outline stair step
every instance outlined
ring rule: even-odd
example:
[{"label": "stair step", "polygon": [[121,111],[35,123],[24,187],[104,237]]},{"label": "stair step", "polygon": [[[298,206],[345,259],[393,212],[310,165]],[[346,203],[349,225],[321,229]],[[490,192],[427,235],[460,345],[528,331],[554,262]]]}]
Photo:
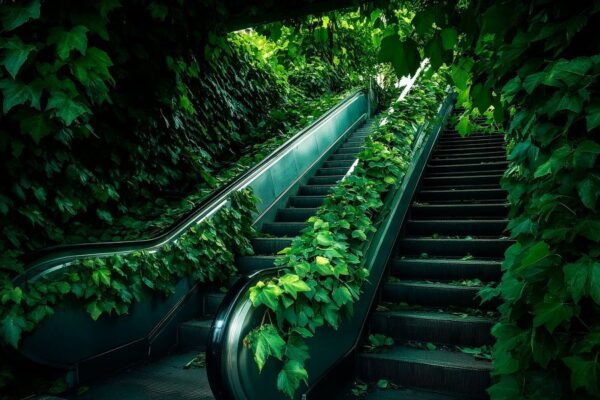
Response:
[{"label": "stair step", "polygon": [[334,185],[302,185],[299,190],[299,194],[306,195],[315,196],[313,195],[320,196],[329,194],[334,187]]},{"label": "stair step", "polygon": [[403,311],[374,312],[372,319],[372,331],[384,334],[398,341],[411,341],[428,342],[462,346],[475,347],[492,344],[493,340],[491,329],[495,322],[492,318],[473,316],[464,316],[433,311],[408,310],[410,311]]},{"label": "stair step", "polygon": [[504,174],[505,170],[483,170],[461,171],[435,172],[434,172],[428,170],[424,177],[427,178],[434,177],[438,178],[445,177],[456,177],[461,176],[467,178],[474,176],[487,175],[497,175],[501,177]]},{"label": "stair step", "polygon": [[360,399],[369,400],[476,400],[472,397],[466,398],[463,396],[458,396],[425,390],[412,389],[408,388],[401,388],[397,389],[386,389],[382,390],[378,389],[368,393]]},{"label": "stair step", "polygon": [[252,238],[251,242],[256,255],[272,255],[276,254],[283,249],[290,246],[293,238]]},{"label": "stair step", "polygon": [[505,217],[508,215],[509,205],[500,203],[498,204],[413,204],[411,208],[411,219],[436,219],[442,217],[448,219],[466,219],[463,217],[487,219],[499,219],[496,217]]},{"label": "stair step", "polygon": [[484,164],[492,162],[501,162],[506,160],[506,154],[495,154],[492,156],[482,156],[478,154],[475,154],[471,156],[445,157],[432,157],[429,162],[430,165],[443,166],[466,164]]},{"label": "stair step", "polygon": [[502,146],[480,146],[478,147],[462,147],[450,148],[440,147],[436,148],[433,154],[433,157],[443,156],[447,156],[469,154],[478,154],[482,155],[492,153],[502,153],[506,154],[505,148]]},{"label": "stair step", "polygon": [[482,260],[438,259],[403,258],[396,257],[392,259],[391,268],[391,275],[404,279],[427,280],[450,280],[479,279],[486,282],[493,281],[499,281],[501,276],[501,263],[497,261]]},{"label": "stair step", "polygon": [[318,208],[285,208],[277,210],[276,222],[304,222],[308,220],[312,216],[316,215]]},{"label": "stair step", "polygon": [[363,150],[362,149],[361,147],[341,147],[334,153],[337,154],[352,154],[354,155],[359,153]]},{"label": "stair step", "polygon": [[383,300],[396,303],[404,302],[413,305],[432,307],[443,307],[447,306],[468,307],[479,307],[480,299],[476,297],[481,287],[479,286],[469,286],[446,283],[433,283],[422,281],[407,281],[398,282],[389,282],[384,284],[383,289]]},{"label": "stair step", "polygon": [[480,148],[489,148],[505,149],[506,145],[505,141],[499,140],[482,140],[474,142],[444,142],[440,141],[437,143],[436,150],[452,150],[471,149],[476,151]]},{"label": "stair step", "polygon": [[473,175],[469,176],[465,175],[451,176],[434,177],[430,176],[425,176],[423,179],[423,184],[428,186],[435,185],[458,185],[466,183],[469,184],[499,184],[502,174],[482,174],[480,175]]},{"label": "stair step", "polygon": [[321,168],[316,171],[316,176],[335,176],[344,175],[348,172],[349,168]]},{"label": "stair step", "polygon": [[308,184],[314,185],[327,184],[335,184],[339,181],[345,176],[343,175],[340,175],[336,176],[314,176],[309,180]]},{"label": "stair step", "polygon": [[290,207],[303,208],[311,208],[320,207],[324,203],[326,196],[291,196],[288,203]]},{"label": "stair step", "polygon": [[262,270],[273,267],[275,260],[278,256],[267,256],[264,255],[260,256],[242,256],[237,258],[236,265],[240,273],[245,274],[250,274]]},{"label": "stair step", "polygon": [[506,191],[502,189],[481,189],[477,190],[473,189],[451,190],[446,189],[442,190],[432,190],[428,189],[426,190],[420,190],[417,195],[419,201],[441,201],[464,200],[474,200],[497,199],[506,199],[507,195]]},{"label": "stair step", "polygon": [[455,220],[409,220],[406,225],[406,233],[411,236],[430,236],[434,234],[444,235],[475,236],[501,236],[508,224],[508,219],[485,220],[457,219]]},{"label": "stair step", "polygon": [[204,294],[204,315],[216,315],[217,311],[225,296],[225,293],[217,292],[211,292]]},{"label": "stair step", "polygon": [[342,144],[342,148],[362,148],[362,146],[364,142],[364,138],[351,138]]},{"label": "stair step", "polygon": [[178,332],[178,346],[179,350],[188,350],[195,349],[199,351],[205,351],[208,340],[210,330],[213,320],[211,317],[210,319],[190,320],[179,325]]},{"label": "stair step", "polygon": [[462,257],[469,254],[476,257],[482,257],[499,259],[503,258],[504,251],[515,241],[506,239],[434,239],[407,237],[400,241],[399,250],[399,255],[419,255],[425,253],[432,255],[444,257],[449,256]]},{"label": "stair step", "polygon": [[[261,232],[269,234],[274,236],[281,237],[294,237],[299,236],[300,232],[308,226],[307,222],[276,222],[272,223],[265,223],[262,227]],[[310,208],[298,208],[298,210],[303,210],[305,209],[310,210]]]},{"label": "stair step", "polygon": [[[329,168],[336,168],[343,167],[350,168],[356,159],[353,155],[346,154],[340,155],[342,154],[333,155],[328,159],[332,161],[327,161],[323,163],[322,167]],[[335,159],[338,157],[345,157],[341,159]]]},{"label": "stair step", "polygon": [[363,353],[359,355],[359,369],[361,377],[369,380],[388,379],[403,386],[419,387],[432,390],[449,391],[472,396],[485,396],[485,391],[490,385],[491,362],[477,359],[469,355],[457,352],[443,351],[431,351],[402,346],[395,346],[388,351],[377,353]]},{"label": "stair step", "polygon": [[466,163],[461,164],[445,165],[429,165],[428,163],[427,170],[428,173],[460,172],[481,171],[485,171],[500,170],[504,171],[508,166],[508,162],[505,160],[501,160],[497,162]]}]

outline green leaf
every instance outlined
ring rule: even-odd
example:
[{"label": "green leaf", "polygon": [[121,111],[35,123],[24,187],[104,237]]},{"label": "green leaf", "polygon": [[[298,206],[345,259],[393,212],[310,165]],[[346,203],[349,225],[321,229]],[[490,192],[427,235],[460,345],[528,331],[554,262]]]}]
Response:
[{"label": "green leaf", "polygon": [[20,69],[27,59],[30,53],[37,48],[33,45],[25,44],[18,37],[14,36],[4,42],[0,47],[5,49],[3,58],[0,62],[4,66],[14,80],[15,79]]},{"label": "green leaf", "polygon": [[563,267],[565,282],[565,286],[576,304],[579,302],[583,295],[587,293],[587,288],[591,273],[591,258],[583,257],[576,262],[567,264]]},{"label": "green leaf", "polygon": [[563,361],[571,371],[571,387],[574,391],[579,388],[584,388],[591,394],[598,393],[599,389],[600,375],[600,368],[597,360],[589,360],[579,356],[571,356],[563,358]]},{"label": "green leaf", "polygon": [[420,56],[416,44],[411,38],[404,41],[400,41],[400,37],[396,34],[385,36],[382,40],[378,58],[380,62],[390,62],[392,65],[397,76],[399,77],[412,75],[418,68],[420,63]]},{"label": "green leaf", "polygon": [[458,34],[455,28],[444,28],[446,29],[442,29],[440,33],[444,49],[449,50],[453,49],[455,46],[458,40]]},{"label": "green leaf", "polygon": [[4,98],[3,103],[3,113],[6,114],[14,107],[18,105],[23,105],[28,103],[35,109],[40,110],[40,103],[41,89],[33,85],[27,85],[21,82],[12,80],[5,79],[0,81],[0,89],[2,89]]},{"label": "green leaf", "polygon": [[577,187],[578,189],[578,193],[582,202],[585,206],[591,210],[595,210],[600,188],[595,182],[594,177],[588,177],[578,183]]},{"label": "green leaf", "polygon": [[590,294],[592,298],[596,304],[600,305],[600,262],[596,261],[591,266],[591,274],[589,288],[590,286]]},{"label": "green leaf", "polygon": [[426,44],[425,49],[425,55],[429,58],[432,70],[437,70],[443,63],[443,49],[440,37],[436,35]]},{"label": "green leaf", "polygon": [[31,19],[38,19],[40,16],[40,0],[35,0],[25,5],[22,3],[17,3],[14,5],[8,5],[4,4],[2,7],[2,24],[5,31],[10,31],[22,25]]},{"label": "green leaf", "polygon": [[85,26],[79,25],[68,31],[62,28],[58,28],[51,30],[46,43],[56,45],[57,56],[62,60],[65,60],[69,58],[71,51],[75,50],[84,55],[85,55],[87,47],[87,34],[88,30]]},{"label": "green leaf", "polygon": [[596,103],[589,106],[586,110],[587,111],[586,120],[587,131],[589,132],[597,128],[600,124],[600,103]]},{"label": "green leaf", "polygon": [[570,319],[574,313],[573,307],[569,304],[562,300],[552,295],[548,294],[544,298],[543,302],[539,303],[534,306],[534,316],[533,325],[536,327],[543,325],[552,333],[556,327],[563,322]]},{"label": "green leaf", "polygon": [[319,232],[316,237],[316,242],[317,240],[318,245],[325,247],[329,247],[333,245],[335,241],[334,240],[330,232]]},{"label": "green leaf", "polygon": [[389,381],[385,379],[379,379],[376,384],[378,388],[383,389],[387,389],[389,386]]},{"label": "green leaf", "polygon": [[465,90],[468,86],[468,84],[470,77],[469,73],[462,68],[455,65],[456,66],[452,66],[451,72],[451,76],[453,81],[457,88],[461,90]]},{"label": "green leaf", "polygon": [[20,128],[22,133],[30,135],[36,144],[40,142],[42,138],[50,134],[51,132],[51,126],[49,121],[45,114],[35,114],[35,115],[25,118],[20,121]]},{"label": "green leaf", "polygon": [[308,292],[312,290],[304,281],[300,279],[298,275],[291,274],[287,274],[279,278],[279,284],[283,287],[284,291],[288,293],[295,299],[297,298],[297,292]]},{"label": "green leaf", "polygon": [[540,85],[544,79],[547,73],[543,72],[539,72],[527,76],[524,81],[523,84],[523,88],[530,94],[534,91],[536,87]]},{"label": "green leaf", "polygon": [[51,96],[46,107],[46,110],[55,110],[55,114],[64,121],[67,126],[71,125],[78,117],[91,113],[90,109],[84,104],[74,101],[70,96],[63,92],[55,91],[51,92]]},{"label": "green leaf", "polygon": [[335,302],[338,306],[342,306],[347,303],[352,301],[352,296],[350,292],[347,287],[344,286],[340,286],[333,290],[332,296]]},{"label": "green leaf", "polygon": [[258,330],[251,332],[248,337],[248,341],[254,353],[254,358],[260,372],[262,370],[269,356],[272,356],[282,361],[284,351],[285,343],[275,326],[271,324],[266,324],[261,326]]},{"label": "green leaf", "polygon": [[354,230],[352,233],[352,237],[355,238],[357,238],[364,241],[365,240],[367,239],[365,232],[361,230]]},{"label": "green leaf", "polygon": [[278,286],[272,282],[265,283],[260,280],[256,285],[251,288],[249,293],[249,297],[254,306],[256,307],[263,304],[272,309],[272,310],[276,310],[278,305],[278,298],[283,294],[283,290]]},{"label": "green leaf", "polygon": [[522,398],[521,393],[522,385],[518,378],[512,375],[501,375],[498,382],[491,386],[487,391],[494,400],[513,400],[517,399]]},{"label": "green leaf", "polygon": [[578,169],[589,169],[593,168],[597,158],[600,153],[600,144],[590,140],[585,140],[580,142],[576,148],[573,155],[573,166]]},{"label": "green leaf", "polygon": [[1,335],[5,342],[17,349],[21,336],[22,332],[26,326],[26,321],[23,317],[10,313],[3,318],[2,323],[0,327],[0,331]]},{"label": "green leaf", "polygon": [[293,398],[294,393],[299,387],[301,382],[307,383],[308,375],[307,371],[299,361],[291,359],[287,361],[284,365],[282,370],[279,372],[277,380],[277,386],[279,390],[283,392],[291,398]]},{"label": "green leaf", "polygon": [[90,315],[93,320],[95,321],[99,318],[103,311],[101,309],[96,301],[92,301],[94,302],[89,303],[87,307],[87,311]]}]

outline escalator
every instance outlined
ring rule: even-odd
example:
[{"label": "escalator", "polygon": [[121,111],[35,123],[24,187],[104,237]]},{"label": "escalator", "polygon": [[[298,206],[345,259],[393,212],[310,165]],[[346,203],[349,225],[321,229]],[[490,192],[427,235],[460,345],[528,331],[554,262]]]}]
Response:
[{"label": "escalator", "polygon": [[485,390],[490,386],[491,363],[486,347],[493,344],[491,329],[497,317],[494,303],[481,304],[477,295],[482,286],[499,282],[504,251],[513,242],[503,235],[507,224],[508,206],[505,193],[500,187],[500,179],[507,166],[503,135],[476,133],[462,139],[454,130],[446,130],[440,138],[413,201],[393,258],[388,265],[390,277],[381,289],[380,302],[369,323],[371,334],[382,334],[394,340],[394,345],[383,349],[365,349],[356,355],[357,377],[367,383],[385,379],[383,386],[390,385],[386,390],[378,390],[365,397],[371,399],[455,400],[487,398]]},{"label": "escalator", "polygon": [[[221,285],[195,282],[185,278],[178,283],[173,294],[168,296],[149,291],[123,316],[102,316],[94,322],[80,304],[69,302],[62,304],[32,332],[24,336],[15,356],[56,372],[74,389],[84,387],[79,393],[67,392],[64,397],[82,399],[104,399],[125,398],[129,400],[154,398],[185,399],[213,399],[200,354],[205,350],[209,331],[221,302],[226,295],[236,295],[236,276]],[[229,206],[229,195],[250,187],[259,201],[254,219],[260,235],[252,241],[257,255],[236,260],[240,275],[245,276],[272,266],[274,254],[303,228],[306,220],[322,202],[330,188],[351,169],[372,122],[370,118],[377,105],[375,89],[356,91],[281,146],[262,161],[208,198],[192,212],[159,237],[149,240],[60,246],[40,252],[27,266],[25,272],[13,281],[17,286],[46,279],[69,271],[69,263],[79,259],[124,255],[136,251],[160,251],[161,247],[176,242],[179,236],[189,228],[209,218],[221,208]]]}]

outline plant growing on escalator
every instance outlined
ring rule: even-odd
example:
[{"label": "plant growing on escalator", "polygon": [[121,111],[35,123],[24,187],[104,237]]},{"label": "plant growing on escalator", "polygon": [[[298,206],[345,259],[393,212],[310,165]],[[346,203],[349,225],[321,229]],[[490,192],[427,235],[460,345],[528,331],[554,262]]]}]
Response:
[{"label": "plant growing on escalator", "polygon": [[251,350],[260,371],[271,356],[283,363],[278,375],[277,388],[291,398],[302,383],[307,382],[308,376],[304,364],[309,355],[305,340],[313,335],[319,326],[338,328],[344,319],[352,314],[354,302],[359,298],[362,285],[366,282],[369,272],[363,265],[363,252],[369,237],[383,217],[381,210],[384,195],[394,186],[400,184],[408,166],[412,142],[417,128],[426,120],[433,118],[441,97],[441,79],[437,78],[415,87],[409,101],[395,103],[377,119],[375,131],[366,139],[364,148],[358,156],[359,161],[353,173],[337,185],[314,216],[309,219],[309,227],[282,252],[283,257],[277,259],[276,265],[283,267],[278,276],[265,282],[259,281],[248,293],[254,307],[265,307],[265,317],[262,324],[247,335],[243,342]]}]

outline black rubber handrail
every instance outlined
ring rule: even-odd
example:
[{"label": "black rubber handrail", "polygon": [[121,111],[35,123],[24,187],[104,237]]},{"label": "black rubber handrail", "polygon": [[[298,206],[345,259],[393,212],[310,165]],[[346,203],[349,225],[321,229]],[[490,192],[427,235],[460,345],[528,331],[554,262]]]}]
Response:
[{"label": "black rubber handrail", "polygon": [[203,214],[210,214],[211,210],[218,207],[232,190],[246,180],[253,176],[271,161],[296,143],[302,136],[365,90],[361,88],[353,91],[335,106],[309,125],[301,130],[262,160],[244,172],[240,174],[229,183],[216,190],[205,198],[188,213],[182,217],[159,235],[148,239],[101,242],[92,242],[52,246],[32,252],[22,257],[22,261],[26,264],[25,273],[17,277],[17,281],[29,275],[31,268],[42,262],[50,263],[53,259],[64,258],[77,258],[98,252],[116,253],[156,247],[167,242],[175,237],[183,228],[192,224]]}]

